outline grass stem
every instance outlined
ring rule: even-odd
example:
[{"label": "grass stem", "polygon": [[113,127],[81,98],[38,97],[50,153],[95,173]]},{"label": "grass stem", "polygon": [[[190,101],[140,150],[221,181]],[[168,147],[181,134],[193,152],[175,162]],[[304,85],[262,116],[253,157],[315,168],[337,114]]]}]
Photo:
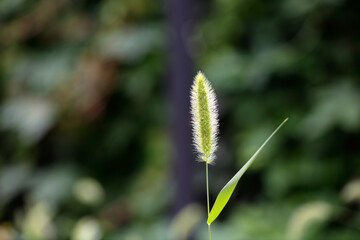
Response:
[{"label": "grass stem", "polygon": [[[207,206],[208,218],[209,216],[210,211],[209,200],[209,190],[208,175],[208,162],[206,162],[206,180],[207,196]],[[209,240],[211,240],[211,229],[210,224],[208,224],[209,238]]]}]

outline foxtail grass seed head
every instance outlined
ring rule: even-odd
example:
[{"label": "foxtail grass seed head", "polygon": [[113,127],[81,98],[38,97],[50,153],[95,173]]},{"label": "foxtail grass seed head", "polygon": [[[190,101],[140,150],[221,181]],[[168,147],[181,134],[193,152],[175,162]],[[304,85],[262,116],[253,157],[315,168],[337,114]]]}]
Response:
[{"label": "foxtail grass seed head", "polygon": [[204,161],[208,163],[212,163],[215,159],[215,155],[214,153],[217,147],[218,123],[218,119],[217,104],[216,97],[214,91],[209,82],[206,78],[203,73],[199,71],[194,79],[194,81],[191,90],[191,113],[192,117],[193,139],[195,147],[199,155],[199,160]]}]

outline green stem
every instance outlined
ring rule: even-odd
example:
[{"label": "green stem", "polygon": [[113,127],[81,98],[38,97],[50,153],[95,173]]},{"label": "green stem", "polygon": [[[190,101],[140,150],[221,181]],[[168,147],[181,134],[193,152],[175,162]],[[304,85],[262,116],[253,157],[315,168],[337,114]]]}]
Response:
[{"label": "green stem", "polygon": [[[209,205],[209,190],[208,175],[208,162],[206,162],[206,180],[207,196],[207,206],[208,218],[209,216],[210,211],[209,208],[210,208]],[[208,224],[209,238],[209,240],[211,240],[211,229],[210,224]]]},{"label": "green stem", "polygon": [[209,238],[209,240],[211,240],[211,229],[210,224],[208,224]]}]

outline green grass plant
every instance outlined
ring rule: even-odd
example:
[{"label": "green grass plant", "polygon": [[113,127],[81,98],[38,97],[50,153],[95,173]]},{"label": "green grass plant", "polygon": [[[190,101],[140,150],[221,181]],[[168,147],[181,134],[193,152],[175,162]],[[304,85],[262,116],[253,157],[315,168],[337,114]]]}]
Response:
[{"label": "green grass plant", "polygon": [[205,161],[206,171],[206,181],[207,203],[207,210],[208,216],[207,221],[209,236],[209,240],[211,240],[211,224],[219,215],[228,202],[238,182],[242,176],[251,165],[264,147],[289,118],[286,118],[265,141],[260,147],[241,169],[237,172],[223,188],[218,195],[210,212],[209,195],[209,176],[208,172],[209,164],[214,163],[215,157],[215,152],[217,148],[218,128],[219,124],[218,117],[217,102],[215,93],[210,83],[202,72],[198,72],[194,79],[191,91],[191,110],[192,120],[193,138],[194,144],[198,154],[198,161]]}]

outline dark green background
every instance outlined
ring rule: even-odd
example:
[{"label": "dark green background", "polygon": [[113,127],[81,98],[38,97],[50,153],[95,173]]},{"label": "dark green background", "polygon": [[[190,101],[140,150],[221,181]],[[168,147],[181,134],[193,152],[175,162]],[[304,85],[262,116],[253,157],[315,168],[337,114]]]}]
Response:
[{"label": "dark green background", "polygon": [[[189,231],[194,239],[207,239],[204,165],[193,161],[194,204],[175,214],[170,214],[174,204],[174,148],[170,113],[174,111],[169,84],[169,52],[173,51],[169,36],[173,30],[168,17],[175,12],[166,1],[146,0],[53,0],[0,0],[0,240],[42,240],[49,239],[96,240],[100,239],[129,240],[148,240],[179,239]],[[240,240],[355,240],[360,239],[360,29],[360,2],[355,0],[214,0],[210,1],[190,1],[193,17],[188,23],[189,38],[184,39],[188,54],[194,63],[193,71],[202,70],[212,83],[218,97],[220,121],[220,138],[216,164],[210,168],[211,199],[213,203],[219,190],[248,159],[282,120],[289,116],[289,121],[264,150],[251,168],[244,176],[225,210],[212,226],[213,239]],[[180,93],[187,100],[189,91]]]}]

